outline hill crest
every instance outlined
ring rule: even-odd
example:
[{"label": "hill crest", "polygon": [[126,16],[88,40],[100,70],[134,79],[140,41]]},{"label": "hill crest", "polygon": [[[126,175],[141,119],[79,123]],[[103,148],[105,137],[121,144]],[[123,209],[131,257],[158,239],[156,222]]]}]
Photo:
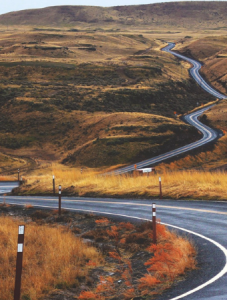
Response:
[{"label": "hill crest", "polygon": [[28,25],[33,26],[37,25],[42,26],[73,26],[79,23],[98,24],[103,24],[107,23],[125,25],[147,25],[158,26],[163,25],[170,26],[188,26],[192,24],[201,28],[201,26],[212,27],[218,27],[227,25],[226,17],[227,7],[227,2],[209,1],[194,1],[192,2],[186,1],[184,2],[171,2],[141,5],[107,7],[89,6],[70,6],[66,5],[62,6],[53,6],[40,9],[33,9],[11,12],[6,14],[0,15],[0,24],[5,25]]}]

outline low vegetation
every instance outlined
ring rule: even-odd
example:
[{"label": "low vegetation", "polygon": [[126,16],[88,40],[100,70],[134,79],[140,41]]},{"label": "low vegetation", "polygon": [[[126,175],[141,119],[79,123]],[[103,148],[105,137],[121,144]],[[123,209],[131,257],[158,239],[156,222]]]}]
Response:
[{"label": "low vegetation", "polygon": [[46,194],[53,195],[52,174],[56,176],[56,186],[61,185],[62,187],[63,195],[88,196],[132,197],[141,198],[159,197],[159,175],[162,179],[163,197],[177,199],[226,199],[226,178],[225,173],[219,172],[211,172],[191,170],[187,171],[167,170],[162,165],[156,168],[157,174],[152,173],[149,177],[146,173],[143,177],[137,173],[120,175],[103,175],[103,171],[94,171],[87,169],[82,169],[82,174],[80,169],[56,167],[52,170],[45,170],[45,175],[32,175],[25,178],[25,184],[14,190],[15,194],[25,195]]},{"label": "low vegetation", "polygon": [[138,160],[148,158],[195,140],[199,137],[198,132],[176,119],[176,115],[182,114],[196,107],[199,97],[201,102],[206,103],[214,99],[205,92],[189,77],[186,64],[180,62],[172,56],[159,50],[166,43],[141,29],[135,32],[123,29],[114,33],[107,31],[102,32],[86,29],[75,31],[62,28],[55,32],[48,27],[34,29],[30,27],[6,30],[3,26],[0,44],[0,100],[1,104],[0,133],[0,151],[10,155],[20,156],[24,159],[30,158],[34,163],[30,168],[35,168],[40,164],[36,161],[57,161],[73,166],[83,166],[96,167],[132,163]]},{"label": "low vegetation", "polygon": [[[25,240],[23,264],[21,300],[53,299],[61,295],[70,296],[76,299],[111,299],[115,297],[121,300],[139,296],[160,294],[178,280],[186,275],[188,271],[196,268],[195,249],[192,243],[170,231],[163,225],[157,223],[157,245],[152,244],[153,235],[151,222],[136,224],[115,221],[90,214],[85,215],[64,211],[60,217],[53,211],[36,210],[30,206],[18,208],[17,206],[1,205],[0,210],[3,215],[0,218],[0,236],[2,241],[0,252],[1,300],[11,299],[13,295],[17,241],[18,225],[25,222]],[[8,218],[8,214],[16,214],[17,218]]]},{"label": "low vegetation", "polygon": [[[35,300],[43,296],[44,292],[54,288],[71,286],[79,284],[79,279],[87,275],[88,271],[88,266],[86,269],[86,263],[90,260],[99,265],[102,259],[100,254],[94,248],[85,246],[82,241],[77,238],[70,232],[63,228],[53,228],[45,226],[41,226],[31,223],[26,225],[25,234],[26,234],[25,245],[25,250],[23,262],[22,299],[31,299]],[[6,217],[0,217],[1,252],[0,257],[1,263],[0,272],[1,276],[0,287],[2,300],[7,300],[13,297],[17,243],[18,225],[20,225],[20,221]]]},{"label": "low vegetation", "polygon": [[144,5],[136,5],[108,7],[86,6],[69,6],[65,5],[33,10],[26,10],[5,14],[0,16],[0,24],[6,25],[29,25],[34,27],[34,31],[39,30],[52,29],[52,34],[59,34],[60,28],[64,27],[68,31],[77,32],[81,30],[81,24],[87,24],[85,25],[90,31],[99,32],[107,31],[114,32],[118,32],[123,27],[136,29],[141,28],[148,31],[164,29],[166,32],[171,33],[171,30],[175,30],[175,34],[182,30],[186,31],[193,28],[197,31],[202,29],[206,29],[216,30],[220,28],[226,28],[227,23],[225,19],[226,3],[222,2],[210,1],[207,4],[202,1],[190,2],[159,3]]}]

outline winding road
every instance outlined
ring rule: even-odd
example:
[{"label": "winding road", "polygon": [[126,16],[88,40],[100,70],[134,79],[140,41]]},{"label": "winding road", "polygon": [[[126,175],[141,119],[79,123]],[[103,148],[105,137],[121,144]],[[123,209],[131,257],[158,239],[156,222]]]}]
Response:
[{"label": "winding road", "polygon": [[[215,300],[227,300],[227,294],[226,276],[227,268],[227,240],[226,235],[227,213],[227,202],[184,201],[164,200],[155,200],[157,207],[157,217],[161,219],[162,223],[166,224],[181,233],[184,232],[192,239],[198,251],[198,269],[190,272],[185,280],[179,282],[172,288],[155,300],[171,300],[182,299],[193,300],[197,299],[206,300],[210,299]],[[92,212],[98,214],[102,214],[112,218],[123,219],[127,218],[132,221],[151,220],[152,200],[115,199],[105,198],[99,199],[91,198],[69,197],[62,197],[62,208],[73,211],[84,212]],[[35,207],[57,209],[58,207],[58,201],[57,197],[14,196],[0,196],[0,202],[5,202],[11,204],[22,205],[29,204]]]},{"label": "winding road", "polygon": [[189,70],[189,71],[191,75],[200,86],[209,93],[220,99],[224,99],[227,98],[227,96],[217,91],[206,82],[199,73],[200,68],[202,67],[201,63],[193,59],[192,59],[180,54],[170,50],[173,49],[175,45],[174,43],[168,43],[168,45],[161,50],[164,51],[168,52],[177,57],[188,62],[194,66]]},{"label": "winding road", "polygon": [[[198,269],[190,272],[185,280],[180,281],[162,295],[157,297],[156,300],[175,300],[179,299],[194,300],[227,300],[227,248],[226,228],[227,222],[227,202],[209,201],[192,201],[158,200],[153,201],[149,200],[119,199],[101,198],[103,199],[72,197],[62,197],[62,208],[73,211],[84,212],[93,212],[99,214],[103,214],[112,218],[123,219],[127,218],[138,222],[142,220],[151,220],[152,202],[157,203],[157,216],[164,223],[178,231],[186,234],[193,240],[198,251]],[[218,137],[217,132],[200,123],[197,119],[207,108],[203,108],[201,111],[194,112],[186,117],[186,121],[192,124],[202,132],[203,138],[196,142],[167,153],[145,161],[138,163],[137,166],[139,168],[156,163],[173,156],[190,150],[212,141]],[[30,204],[35,207],[48,208],[58,208],[58,202],[57,197],[14,196],[9,195],[7,196],[0,196],[0,202],[21,205]],[[199,63],[171,51],[173,44],[169,44],[164,50],[191,62],[195,67],[194,72],[190,71],[194,78],[200,78],[197,67]],[[220,99],[227,98],[213,89],[201,79],[199,79],[202,87]],[[2,194],[9,191],[11,184],[0,183],[0,190]],[[134,169],[134,165],[119,169],[117,173],[124,173]]]},{"label": "winding road", "polygon": [[[159,156],[136,163],[138,169],[156,164],[165,160],[173,157],[180,154],[190,151],[215,140],[223,135],[223,134],[217,132],[216,130],[212,129],[198,121],[198,117],[211,107],[212,105],[203,108],[185,116],[183,119],[188,123],[197,128],[203,135],[203,136],[200,140],[190,144],[168,152]],[[226,97],[225,95],[220,93],[210,86],[202,77],[199,73],[199,69],[201,68],[201,64],[194,60],[172,51],[171,50],[175,45],[174,43],[170,43],[161,50],[167,52],[168,52],[179,58],[187,61],[193,65],[193,66],[189,71],[191,75],[198,83],[201,87],[209,93],[220,99],[225,99]],[[135,170],[134,164],[119,169],[114,172],[116,174],[121,174]]]}]

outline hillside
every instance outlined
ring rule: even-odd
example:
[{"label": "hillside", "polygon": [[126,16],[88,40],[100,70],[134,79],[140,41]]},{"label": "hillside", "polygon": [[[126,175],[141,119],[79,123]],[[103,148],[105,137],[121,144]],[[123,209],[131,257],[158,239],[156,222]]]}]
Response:
[{"label": "hillside", "polygon": [[188,2],[179,2],[163,3],[144,5],[123,6],[111,7],[108,8],[92,6],[59,6],[49,7],[42,9],[26,10],[8,13],[0,16],[0,24],[7,25],[21,25],[44,26],[66,26],[70,27],[85,23],[92,27],[102,24],[106,24],[120,26],[130,25],[148,27],[152,30],[152,27],[163,27],[167,28],[172,27],[181,28],[208,28],[227,27],[226,15],[227,7],[227,2],[207,1],[198,1]]},{"label": "hillside", "polygon": [[95,167],[117,164],[132,163],[164,152],[185,144],[189,141],[193,141],[199,137],[198,132],[175,118],[174,111],[178,114],[184,113],[196,106],[199,98],[199,103],[205,103],[215,99],[206,93],[189,77],[186,64],[180,62],[174,57],[159,50],[163,44],[160,40],[141,34],[118,33],[70,32],[59,32],[31,30],[10,32],[6,31],[2,33],[0,44],[0,101],[1,105],[0,134],[0,149],[6,154],[29,157],[35,160],[60,161],[74,166],[83,165]]},{"label": "hillside", "polygon": [[[224,27],[215,28],[214,20],[215,10],[219,17],[224,11],[225,2],[180,2],[146,5],[105,8],[97,7],[69,6],[50,7],[46,9],[14,12],[0,16],[1,29],[0,50],[0,100],[1,104],[0,123],[0,144],[1,160],[5,161],[2,171],[7,170],[7,163],[19,157],[20,165],[30,165],[34,168],[34,162],[51,161],[63,162],[71,166],[80,166],[97,167],[131,163],[157,155],[197,139],[199,135],[197,131],[183,124],[175,115],[183,114],[199,105],[216,99],[205,92],[188,76],[188,64],[161,50],[166,40],[177,42],[178,50],[184,52],[192,45],[200,40],[211,40],[203,50],[214,52],[224,41],[217,43],[205,35],[222,34]],[[201,23],[191,23],[204,8],[205,12],[200,19]],[[169,30],[172,25],[180,27],[176,30]],[[185,21],[175,23],[176,18]],[[201,26],[199,33],[196,26]],[[204,6],[211,8],[205,11]]]},{"label": "hillside", "polygon": [[204,77],[217,89],[223,93],[227,95],[227,76],[226,72],[227,64],[227,40],[226,36],[211,36],[194,40],[188,44],[184,46],[184,42],[180,48],[178,45],[178,51],[188,56],[194,57],[195,59],[200,60],[203,64],[201,71]]}]

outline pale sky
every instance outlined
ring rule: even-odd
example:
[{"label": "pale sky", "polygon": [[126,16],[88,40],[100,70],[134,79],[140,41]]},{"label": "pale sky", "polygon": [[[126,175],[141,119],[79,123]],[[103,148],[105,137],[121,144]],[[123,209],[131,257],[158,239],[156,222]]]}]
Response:
[{"label": "pale sky", "polygon": [[4,0],[0,0],[0,14],[3,14],[8,12],[21,10],[28,9],[41,8],[49,6],[68,5],[83,5],[102,6],[106,7],[111,6],[125,5],[146,4],[171,1],[172,0]]}]

